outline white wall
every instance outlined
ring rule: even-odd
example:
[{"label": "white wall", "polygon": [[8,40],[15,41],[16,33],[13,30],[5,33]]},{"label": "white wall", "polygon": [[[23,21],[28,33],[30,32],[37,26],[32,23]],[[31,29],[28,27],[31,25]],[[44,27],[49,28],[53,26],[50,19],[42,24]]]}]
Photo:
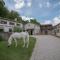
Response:
[{"label": "white wall", "polygon": [[[16,22],[4,20],[2,21],[7,21],[7,24],[1,24],[0,22],[0,28],[1,26],[4,31],[5,32],[9,32],[9,29],[12,29],[13,31],[14,26],[16,26]],[[18,23],[21,25],[19,26],[16,27],[22,28],[23,28],[23,24],[22,23]],[[10,25],[9,22],[13,22],[14,24],[14,25]],[[0,20],[1,22],[1,18]]]},{"label": "white wall", "polygon": [[34,29],[34,24],[29,23],[25,25],[25,30],[28,29]]},{"label": "white wall", "polygon": [[4,32],[9,32],[9,27],[4,27]]},{"label": "white wall", "polygon": [[40,33],[40,26],[35,24],[29,23],[25,25],[25,30],[30,29],[34,29],[33,34],[37,34]]}]

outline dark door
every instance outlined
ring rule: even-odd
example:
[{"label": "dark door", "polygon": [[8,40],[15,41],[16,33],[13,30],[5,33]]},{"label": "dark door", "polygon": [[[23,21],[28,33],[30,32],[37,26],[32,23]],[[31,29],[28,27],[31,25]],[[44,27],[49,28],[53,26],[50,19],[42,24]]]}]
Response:
[{"label": "dark door", "polygon": [[46,36],[48,33],[47,29],[45,32]]},{"label": "dark door", "polygon": [[31,30],[31,35],[33,35],[33,30]]},{"label": "dark door", "polygon": [[33,29],[29,29],[27,30],[29,34],[29,35],[33,35]]},{"label": "dark door", "polygon": [[4,32],[4,30],[2,29],[0,29],[0,32]]}]

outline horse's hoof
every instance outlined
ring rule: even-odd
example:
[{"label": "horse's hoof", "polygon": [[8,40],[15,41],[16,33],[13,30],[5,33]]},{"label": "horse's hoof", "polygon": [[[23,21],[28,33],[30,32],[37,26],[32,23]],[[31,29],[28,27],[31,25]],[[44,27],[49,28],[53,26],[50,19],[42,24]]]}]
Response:
[{"label": "horse's hoof", "polygon": [[10,47],[9,45],[8,47]]},{"label": "horse's hoof", "polygon": [[26,48],[28,48],[27,46]]}]

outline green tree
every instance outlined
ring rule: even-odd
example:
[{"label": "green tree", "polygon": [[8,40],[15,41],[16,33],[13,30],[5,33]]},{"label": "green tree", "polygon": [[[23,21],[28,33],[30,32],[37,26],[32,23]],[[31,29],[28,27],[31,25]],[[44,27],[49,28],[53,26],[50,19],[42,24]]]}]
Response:
[{"label": "green tree", "polygon": [[9,19],[14,21],[15,19],[16,17],[17,19],[16,23],[17,22],[22,22],[22,18],[19,16],[18,12],[12,10],[8,15],[7,19],[8,17]]},{"label": "green tree", "polygon": [[9,13],[8,9],[5,7],[5,2],[2,0],[0,0],[0,17],[7,18],[7,17]]},{"label": "green tree", "polygon": [[17,22],[22,23],[22,18],[21,17],[17,17]]},{"label": "green tree", "polygon": [[20,16],[19,15],[16,11],[15,11],[12,10],[9,14],[8,17],[10,19],[14,19]]},{"label": "green tree", "polygon": [[0,16],[3,16],[5,14],[3,13],[5,8],[4,6],[5,4],[3,0],[0,0]]},{"label": "green tree", "polygon": [[30,22],[27,20],[26,21],[22,20],[22,22],[24,25],[28,23]]},{"label": "green tree", "polygon": [[3,8],[5,4],[6,3],[2,0],[0,0],[0,8]]},{"label": "green tree", "polygon": [[34,19],[30,19],[30,23],[36,24],[40,25],[40,23],[36,21],[38,20]]},{"label": "green tree", "polygon": [[8,18],[9,12],[7,8],[5,6],[2,10],[2,15],[1,13],[2,17],[7,18]]}]

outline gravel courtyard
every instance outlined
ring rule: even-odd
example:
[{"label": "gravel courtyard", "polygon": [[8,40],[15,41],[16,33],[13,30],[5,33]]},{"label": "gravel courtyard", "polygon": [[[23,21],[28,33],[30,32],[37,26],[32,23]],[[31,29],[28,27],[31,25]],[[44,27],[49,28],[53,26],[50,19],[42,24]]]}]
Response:
[{"label": "gravel courtyard", "polygon": [[35,36],[37,39],[35,47],[30,60],[60,60],[60,38],[54,37],[55,36],[45,35],[41,35],[39,36]]}]

